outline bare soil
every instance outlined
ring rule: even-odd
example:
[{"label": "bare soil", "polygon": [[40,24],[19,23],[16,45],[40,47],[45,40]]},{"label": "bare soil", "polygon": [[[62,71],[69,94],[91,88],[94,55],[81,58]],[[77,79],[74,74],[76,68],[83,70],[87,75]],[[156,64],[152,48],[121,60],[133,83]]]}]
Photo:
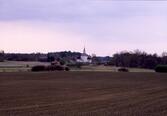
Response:
[{"label": "bare soil", "polygon": [[45,72],[39,73],[23,72],[17,73],[0,73],[0,116],[167,116],[167,74],[153,73],[124,73],[102,72]]}]

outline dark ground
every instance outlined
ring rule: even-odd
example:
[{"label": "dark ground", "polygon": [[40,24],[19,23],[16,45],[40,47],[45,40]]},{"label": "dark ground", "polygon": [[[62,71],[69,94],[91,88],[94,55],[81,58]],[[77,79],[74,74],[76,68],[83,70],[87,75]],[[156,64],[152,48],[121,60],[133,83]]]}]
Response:
[{"label": "dark ground", "polygon": [[32,73],[29,72],[25,73],[0,73],[0,116],[53,116],[167,116],[167,74],[151,73],[122,73],[100,72],[65,72],[43,73]]}]

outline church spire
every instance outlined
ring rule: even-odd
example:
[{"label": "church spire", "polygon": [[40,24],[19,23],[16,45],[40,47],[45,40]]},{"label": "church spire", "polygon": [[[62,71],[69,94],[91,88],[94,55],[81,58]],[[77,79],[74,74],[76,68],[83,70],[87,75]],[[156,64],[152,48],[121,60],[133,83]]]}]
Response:
[{"label": "church spire", "polygon": [[86,50],[84,45],[83,55],[84,54],[86,54]]}]

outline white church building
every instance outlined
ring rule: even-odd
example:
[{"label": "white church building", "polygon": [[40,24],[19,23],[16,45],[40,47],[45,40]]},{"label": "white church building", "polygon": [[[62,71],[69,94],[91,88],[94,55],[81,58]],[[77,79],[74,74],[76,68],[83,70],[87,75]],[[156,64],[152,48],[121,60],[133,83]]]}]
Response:
[{"label": "white church building", "polygon": [[91,58],[87,53],[86,55],[86,51],[85,46],[82,54],[81,53],[80,59],[77,59],[77,62],[82,63],[91,63],[92,62]]}]

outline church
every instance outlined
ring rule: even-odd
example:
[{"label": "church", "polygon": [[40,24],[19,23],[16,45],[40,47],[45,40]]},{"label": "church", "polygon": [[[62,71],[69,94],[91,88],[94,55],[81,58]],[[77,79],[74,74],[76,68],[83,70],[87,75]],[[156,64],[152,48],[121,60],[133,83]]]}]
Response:
[{"label": "church", "polygon": [[85,46],[83,52],[81,55],[79,59],[77,59],[77,62],[82,63],[91,63],[92,62],[91,58],[86,52]]}]

